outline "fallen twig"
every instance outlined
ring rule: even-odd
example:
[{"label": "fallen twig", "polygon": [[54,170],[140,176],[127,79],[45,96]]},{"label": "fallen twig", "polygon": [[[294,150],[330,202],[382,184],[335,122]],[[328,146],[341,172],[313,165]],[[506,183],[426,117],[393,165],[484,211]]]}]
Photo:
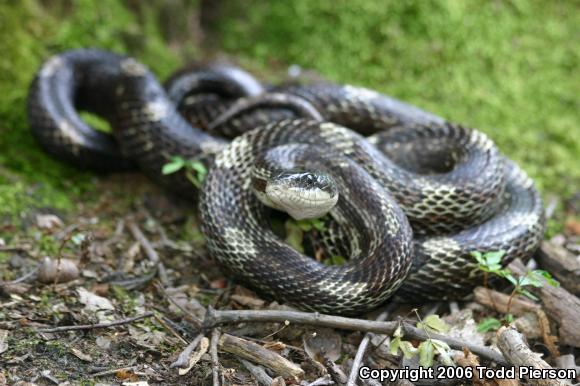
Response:
[{"label": "fallen twig", "polygon": [[219,371],[219,367],[218,348],[217,350],[220,333],[217,328],[212,331],[210,351],[212,362],[213,386],[220,386]]},{"label": "fallen twig", "polygon": [[171,369],[176,367],[181,368],[185,368],[188,366],[190,357],[192,352],[196,349],[203,337],[203,334],[200,334],[194,338],[188,346],[181,352],[176,361],[173,362],[170,366]]},{"label": "fallen twig", "polygon": [[141,230],[138,226],[134,221],[128,221],[128,227],[130,231],[133,236],[139,243],[142,246],[145,253],[151,262],[158,268],[159,276],[160,281],[166,286],[169,282],[169,280],[164,266],[159,256],[149,241]]},{"label": "fallen twig", "polygon": [[132,366],[128,367],[124,367],[98,372],[91,374],[91,377],[95,378],[98,377],[111,375],[123,371],[130,371],[134,370],[137,366]]},{"label": "fallen twig", "polygon": [[273,380],[266,372],[261,366],[255,365],[248,361],[240,358],[240,361],[244,366],[252,375],[259,384],[265,386],[270,386]]},{"label": "fallen twig", "polygon": [[204,323],[204,328],[210,329],[223,324],[247,322],[282,323],[289,321],[293,323],[360,331],[391,335],[400,324],[403,335],[409,338],[423,341],[431,338],[445,341],[452,349],[461,350],[466,347],[472,352],[480,357],[499,364],[507,364],[501,353],[487,347],[475,345],[461,340],[443,335],[431,333],[429,337],[423,330],[404,322],[393,321],[383,322],[313,313],[293,311],[263,310],[219,311],[209,307]]},{"label": "fallen twig", "polygon": [[[497,343],[505,358],[512,364],[517,367],[532,367],[539,370],[552,369],[552,367],[542,359],[539,354],[535,353],[528,347],[522,334],[513,328],[503,327],[497,333]],[[541,379],[530,378],[529,381],[531,384],[544,386],[551,385],[565,386],[566,382],[555,379],[548,379],[546,376]]]},{"label": "fallen twig", "polygon": [[334,383],[331,378],[330,375],[326,375],[323,377],[319,378],[311,383],[306,382],[304,385],[309,386],[327,386],[334,385]]},{"label": "fallen twig", "polygon": [[[356,353],[348,379],[347,386],[356,386],[356,380],[357,382],[359,368],[361,367],[362,361],[371,338],[370,333],[366,333],[362,340]],[[376,321],[381,322],[386,320],[390,312],[390,308],[386,308],[388,309],[384,311],[377,317]]]},{"label": "fallen twig", "polygon": [[155,315],[156,320],[167,330],[179,340],[183,343],[185,344],[189,343],[179,334],[168,324],[162,318],[157,315]]},{"label": "fallen twig", "polygon": [[86,330],[108,328],[128,324],[153,316],[155,314],[152,312],[147,312],[141,315],[112,322],[84,325],[60,326],[60,327],[41,329],[37,329],[36,332],[53,333],[67,331]]},{"label": "fallen twig", "polygon": [[296,378],[300,379],[304,376],[304,372],[301,367],[290,361],[280,355],[253,342],[223,333],[219,340],[219,347],[224,351],[238,356],[256,363],[259,363],[271,369],[277,374],[287,377]]}]

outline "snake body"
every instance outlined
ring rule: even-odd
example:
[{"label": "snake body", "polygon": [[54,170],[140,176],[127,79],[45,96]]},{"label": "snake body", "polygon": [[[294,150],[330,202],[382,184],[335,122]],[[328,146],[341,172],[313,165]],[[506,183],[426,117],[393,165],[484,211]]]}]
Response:
[{"label": "snake body", "polygon": [[[120,170],[136,165],[152,178],[172,189],[193,197],[199,192],[180,174],[164,176],[159,173],[170,156],[177,155],[205,162],[209,170],[199,197],[202,227],[210,254],[236,277],[276,299],[305,309],[344,314],[364,312],[396,293],[402,300],[464,296],[482,278],[470,253],[505,250],[504,264],[517,257],[526,258],[537,248],[543,234],[544,219],[541,199],[531,180],[514,163],[499,153],[489,138],[479,131],[445,122],[442,118],[378,93],[358,87],[326,84],[277,86],[273,89],[283,96],[271,97],[248,73],[225,66],[189,69],[179,72],[163,87],[151,72],[131,58],[95,50],[76,50],[53,57],[42,66],[31,87],[28,102],[29,119],[34,134],[48,152],[80,166],[105,170]],[[294,250],[270,229],[269,210],[258,198],[273,174],[264,159],[284,168],[324,172],[334,177],[339,193],[338,202],[323,219],[325,227],[316,238],[330,251],[338,251],[350,259],[344,266],[327,266]],[[76,106],[103,115],[112,124],[113,136],[95,132],[78,117]]]}]

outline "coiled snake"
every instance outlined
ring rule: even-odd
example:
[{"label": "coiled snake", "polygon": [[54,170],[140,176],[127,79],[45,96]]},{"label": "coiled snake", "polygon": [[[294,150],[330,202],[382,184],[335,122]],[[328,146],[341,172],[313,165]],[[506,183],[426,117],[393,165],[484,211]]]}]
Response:
[{"label": "coiled snake", "polygon": [[[31,87],[28,100],[29,119],[33,133],[47,152],[83,167],[109,171],[137,167],[167,187],[192,197],[199,192],[180,174],[163,176],[160,171],[170,156],[177,155],[202,161],[209,167],[199,199],[202,226],[209,251],[228,272],[271,297],[305,309],[331,313],[352,314],[370,310],[397,292],[399,300],[455,298],[463,296],[481,280],[471,253],[504,250],[503,264],[517,257],[526,258],[538,247],[544,228],[542,201],[532,182],[513,162],[500,154],[490,139],[479,131],[449,123],[436,116],[373,91],[357,87],[326,84],[275,86],[268,90],[244,71],[224,64],[187,69],[175,74],[163,88],[147,68],[130,58],[97,50],[75,50],[53,57],[43,64]],[[322,217],[325,227],[313,237],[329,255],[337,253],[349,258],[345,265],[330,267],[293,249],[271,230],[269,206],[286,211],[295,218]],[[107,118],[113,129],[113,136],[94,131],[79,118],[76,108],[92,111]],[[231,142],[219,134],[235,137]]]}]

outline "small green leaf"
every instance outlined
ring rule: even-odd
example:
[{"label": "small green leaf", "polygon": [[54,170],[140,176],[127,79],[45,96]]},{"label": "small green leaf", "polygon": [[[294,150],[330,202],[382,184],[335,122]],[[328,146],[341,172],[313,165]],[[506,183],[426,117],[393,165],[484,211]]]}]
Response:
[{"label": "small green leaf", "polygon": [[505,315],[502,319],[502,321],[504,321],[509,324],[513,322],[514,318],[515,317],[511,314],[509,314]]},{"label": "small green leaf", "polygon": [[434,314],[435,315],[430,315],[423,319],[423,322],[417,323],[417,327],[425,330],[428,332],[438,333],[441,332],[447,332],[449,328],[443,320],[442,321],[438,315]]},{"label": "small green leaf", "polygon": [[539,298],[526,289],[520,288],[517,292],[527,297],[532,300],[537,301],[539,300]]},{"label": "small green leaf", "polygon": [[411,342],[405,341],[401,341],[400,344],[400,348],[405,358],[410,359],[416,355],[419,351],[418,349],[413,346]]},{"label": "small green leaf", "polygon": [[527,277],[532,280],[531,286],[539,287],[543,287],[543,279],[551,286],[555,287],[559,287],[560,284],[557,280],[553,279],[552,275],[548,272],[544,270],[535,270],[528,272]]},{"label": "small green leaf", "polygon": [[168,164],[163,165],[162,172],[163,175],[166,175],[174,173],[178,171],[184,167],[185,165],[185,161],[181,158],[177,157],[173,157],[171,162],[167,163]]},{"label": "small green leaf", "polygon": [[393,355],[397,355],[399,347],[401,342],[401,338],[399,337],[395,337],[397,338],[392,339],[389,346],[390,350],[390,353]]},{"label": "small green leaf", "polygon": [[403,336],[402,332],[402,328],[400,324],[395,331],[394,330],[393,336],[397,338],[401,338]]},{"label": "small green leaf", "polygon": [[490,318],[486,318],[479,322],[478,326],[477,327],[477,331],[483,333],[491,331],[496,331],[502,326],[501,321],[495,318],[491,317]]},{"label": "small green leaf", "polygon": [[330,258],[325,260],[324,262],[326,265],[339,266],[346,264],[347,260],[342,256],[338,255],[334,255]]},{"label": "small green leaf", "polygon": [[504,250],[500,250],[500,251],[491,252],[487,252],[485,255],[486,263],[489,265],[500,265],[502,259],[506,252]]},{"label": "small green leaf", "polygon": [[322,219],[313,219],[312,222],[313,227],[317,230],[322,232],[323,231],[327,230],[326,229],[324,222]]},{"label": "small green leaf", "polygon": [[418,348],[419,354],[419,364],[424,367],[430,367],[433,365],[433,361],[435,353],[434,346],[430,338],[424,341],[420,344]]},{"label": "small green leaf", "polygon": [[450,348],[448,344],[440,340],[435,339],[431,339],[431,341],[434,347],[436,352],[439,356],[439,360],[445,365],[450,366],[455,366],[455,364],[449,354]]},{"label": "small green leaf", "polygon": [[293,220],[289,220],[285,222],[286,235],[285,242],[298,251],[302,253],[304,252],[303,245],[303,231]]}]

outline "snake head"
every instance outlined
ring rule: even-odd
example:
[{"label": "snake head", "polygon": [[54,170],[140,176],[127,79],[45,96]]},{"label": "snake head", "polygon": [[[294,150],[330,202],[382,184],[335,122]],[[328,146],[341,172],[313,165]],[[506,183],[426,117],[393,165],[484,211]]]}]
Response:
[{"label": "snake head", "polygon": [[253,185],[258,198],[266,205],[275,209],[284,211],[297,220],[318,218],[323,216],[327,213],[334,207],[338,200],[338,188],[336,183],[330,175],[321,171],[306,171],[297,169],[281,171],[270,176],[267,180],[257,181],[255,180]]}]

